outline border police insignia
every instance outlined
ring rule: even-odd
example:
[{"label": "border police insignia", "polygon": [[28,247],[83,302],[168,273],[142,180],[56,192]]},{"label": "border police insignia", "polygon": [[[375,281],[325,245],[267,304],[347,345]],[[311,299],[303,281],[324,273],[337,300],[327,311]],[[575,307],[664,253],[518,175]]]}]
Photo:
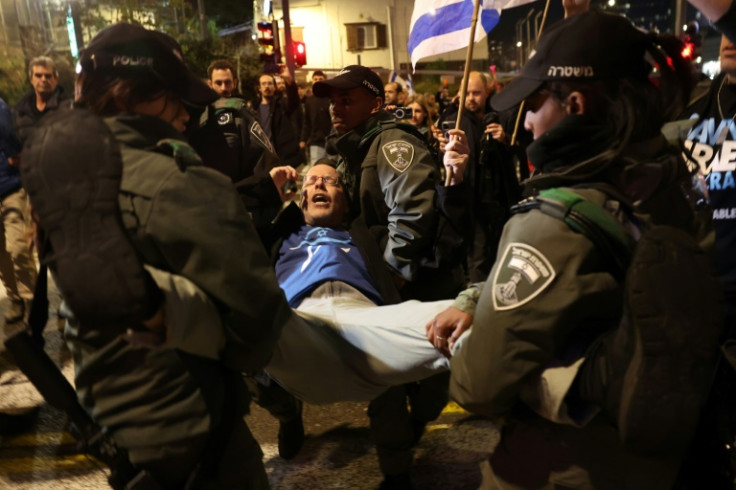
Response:
[{"label": "border police insignia", "polygon": [[263,129],[257,121],[254,121],[250,129],[251,134],[259,141],[262,145],[273,153],[276,153],[274,148],[270,140]]},{"label": "border police insignia", "polygon": [[409,143],[400,140],[396,140],[383,145],[382,150],[388,162],[394,169],[400,173],[402,173],[406,171],[412,163],[414,155],[414,147]]},{"label": "border police insignia", "polygon": [[232,113],[228,112],[223,112],[217,116],[217,123],[220,125],[226,125],[232,123],[233,119],[233,117]]},{"label": "border police insignia", "polygon": [[522,243],[510,243],[505,250],[493,277],[493,301],[495,310],[500,311],[514,309],[530,301],[542,292],[552,281],[556,274],[547,258],[539,251],[533,247]]}]

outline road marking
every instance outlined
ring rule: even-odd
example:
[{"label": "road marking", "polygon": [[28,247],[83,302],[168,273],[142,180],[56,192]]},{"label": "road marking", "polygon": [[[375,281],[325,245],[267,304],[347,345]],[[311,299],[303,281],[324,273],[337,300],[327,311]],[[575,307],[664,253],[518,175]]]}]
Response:
[{"label": "road marking", "polygon": [[55,446],[65,444],[76,444],[76,441],[72,435],[67,432],[50,432],[46,433],[31,433],[8,437],[1,438],[0,447],[38,446]]},{"label": "road marking", "polygon": [[446,414],[469,413],[466,411],[456,403],[454,402],[449,402],[443,410],[441,413]]},{"label": "road marking", "polygon": [[427,432],[430,432],[438,430],[445,430],[450,429],[455,425],[451,424],[431,424],[426,427]]}]

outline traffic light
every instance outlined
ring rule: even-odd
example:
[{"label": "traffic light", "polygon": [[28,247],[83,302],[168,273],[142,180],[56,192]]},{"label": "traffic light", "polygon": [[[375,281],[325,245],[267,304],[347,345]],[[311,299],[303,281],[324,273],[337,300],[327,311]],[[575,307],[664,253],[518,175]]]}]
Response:
[{"label": "traffic light", "polygon": [[267,21],[262,21],[257,23],[257,27],[259,32],[258,42],[263,48],[263,52],[260,57],[263,62],[267,64],[277,64],[281,62],[280,49],[278,39],[278,21],[269,22]]},{"label": "traffic light", "polygon": [[685,42],[681,51],[681,57],[687,60],[692,60],[695,52],[695,47],[694,43],[690,42]]},{"label": "traffic light", "polygon": [[697,61],[697,58],[701,55],[702,38],[698,31],[697,23],[690,23],[686,32],[682,33],[680,36],[680,40],[682,43],[680,54],[682,58],[688,61]]},{"label": "traffic light", "polygon": [[292,48],[294,56],[294,62],[297,67],[305,66],[307,61],[306,54],[306,47],[304,42],[298,41],[292,41]]}]

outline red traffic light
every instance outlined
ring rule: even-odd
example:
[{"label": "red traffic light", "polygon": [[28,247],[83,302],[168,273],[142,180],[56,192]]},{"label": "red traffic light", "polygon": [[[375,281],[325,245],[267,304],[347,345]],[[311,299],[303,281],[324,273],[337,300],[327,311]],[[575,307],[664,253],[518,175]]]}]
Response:
[{"label": "red traffic light", "polygon": [[273,37],[273,27],[271,22],[263,21],[259,22],[258,22],[257,26],[258,30],[259,31],[263,33],[264,37]]},{"label": "red traffic light", "polygon": [[681,56],[685,59],[690,60],[694,57],[695,47],[694,43],[690,42],[686,42],[683,47],[681,51]]},{"label": "red traffic light", "polygon": [[304,43],[299,41],[293,41],[292,44],[295,65],[300,67],[306,65],[306,47]]}]

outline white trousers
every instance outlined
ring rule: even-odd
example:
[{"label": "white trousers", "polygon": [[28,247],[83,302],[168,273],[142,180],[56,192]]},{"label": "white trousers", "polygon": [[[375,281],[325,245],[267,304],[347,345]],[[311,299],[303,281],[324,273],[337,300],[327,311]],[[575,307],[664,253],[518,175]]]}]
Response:
[{"label": "white trousers", "polygon": [[[323,404],[345,401],[370,401],[390,387],[422,379],[449,369],[449,362],[426,339],[425,326],[432,318],[452,304],[452,300],[425,303],[412,301],[386,306],[377,306],[349,285],[339,282],[329,282],[319,287],[310,297],[306,298],[285,324],[266,370],[279,384],[299,398],[310,403]],[[214,358],[225,343],[225,336],[217,309],[200,289],[185,278],[148,267],[155,280],[166,296],[166,347],[180,349],[195,355]],[[207,325],[205,337],[194,333],[203,331],[201,325]]]}]

